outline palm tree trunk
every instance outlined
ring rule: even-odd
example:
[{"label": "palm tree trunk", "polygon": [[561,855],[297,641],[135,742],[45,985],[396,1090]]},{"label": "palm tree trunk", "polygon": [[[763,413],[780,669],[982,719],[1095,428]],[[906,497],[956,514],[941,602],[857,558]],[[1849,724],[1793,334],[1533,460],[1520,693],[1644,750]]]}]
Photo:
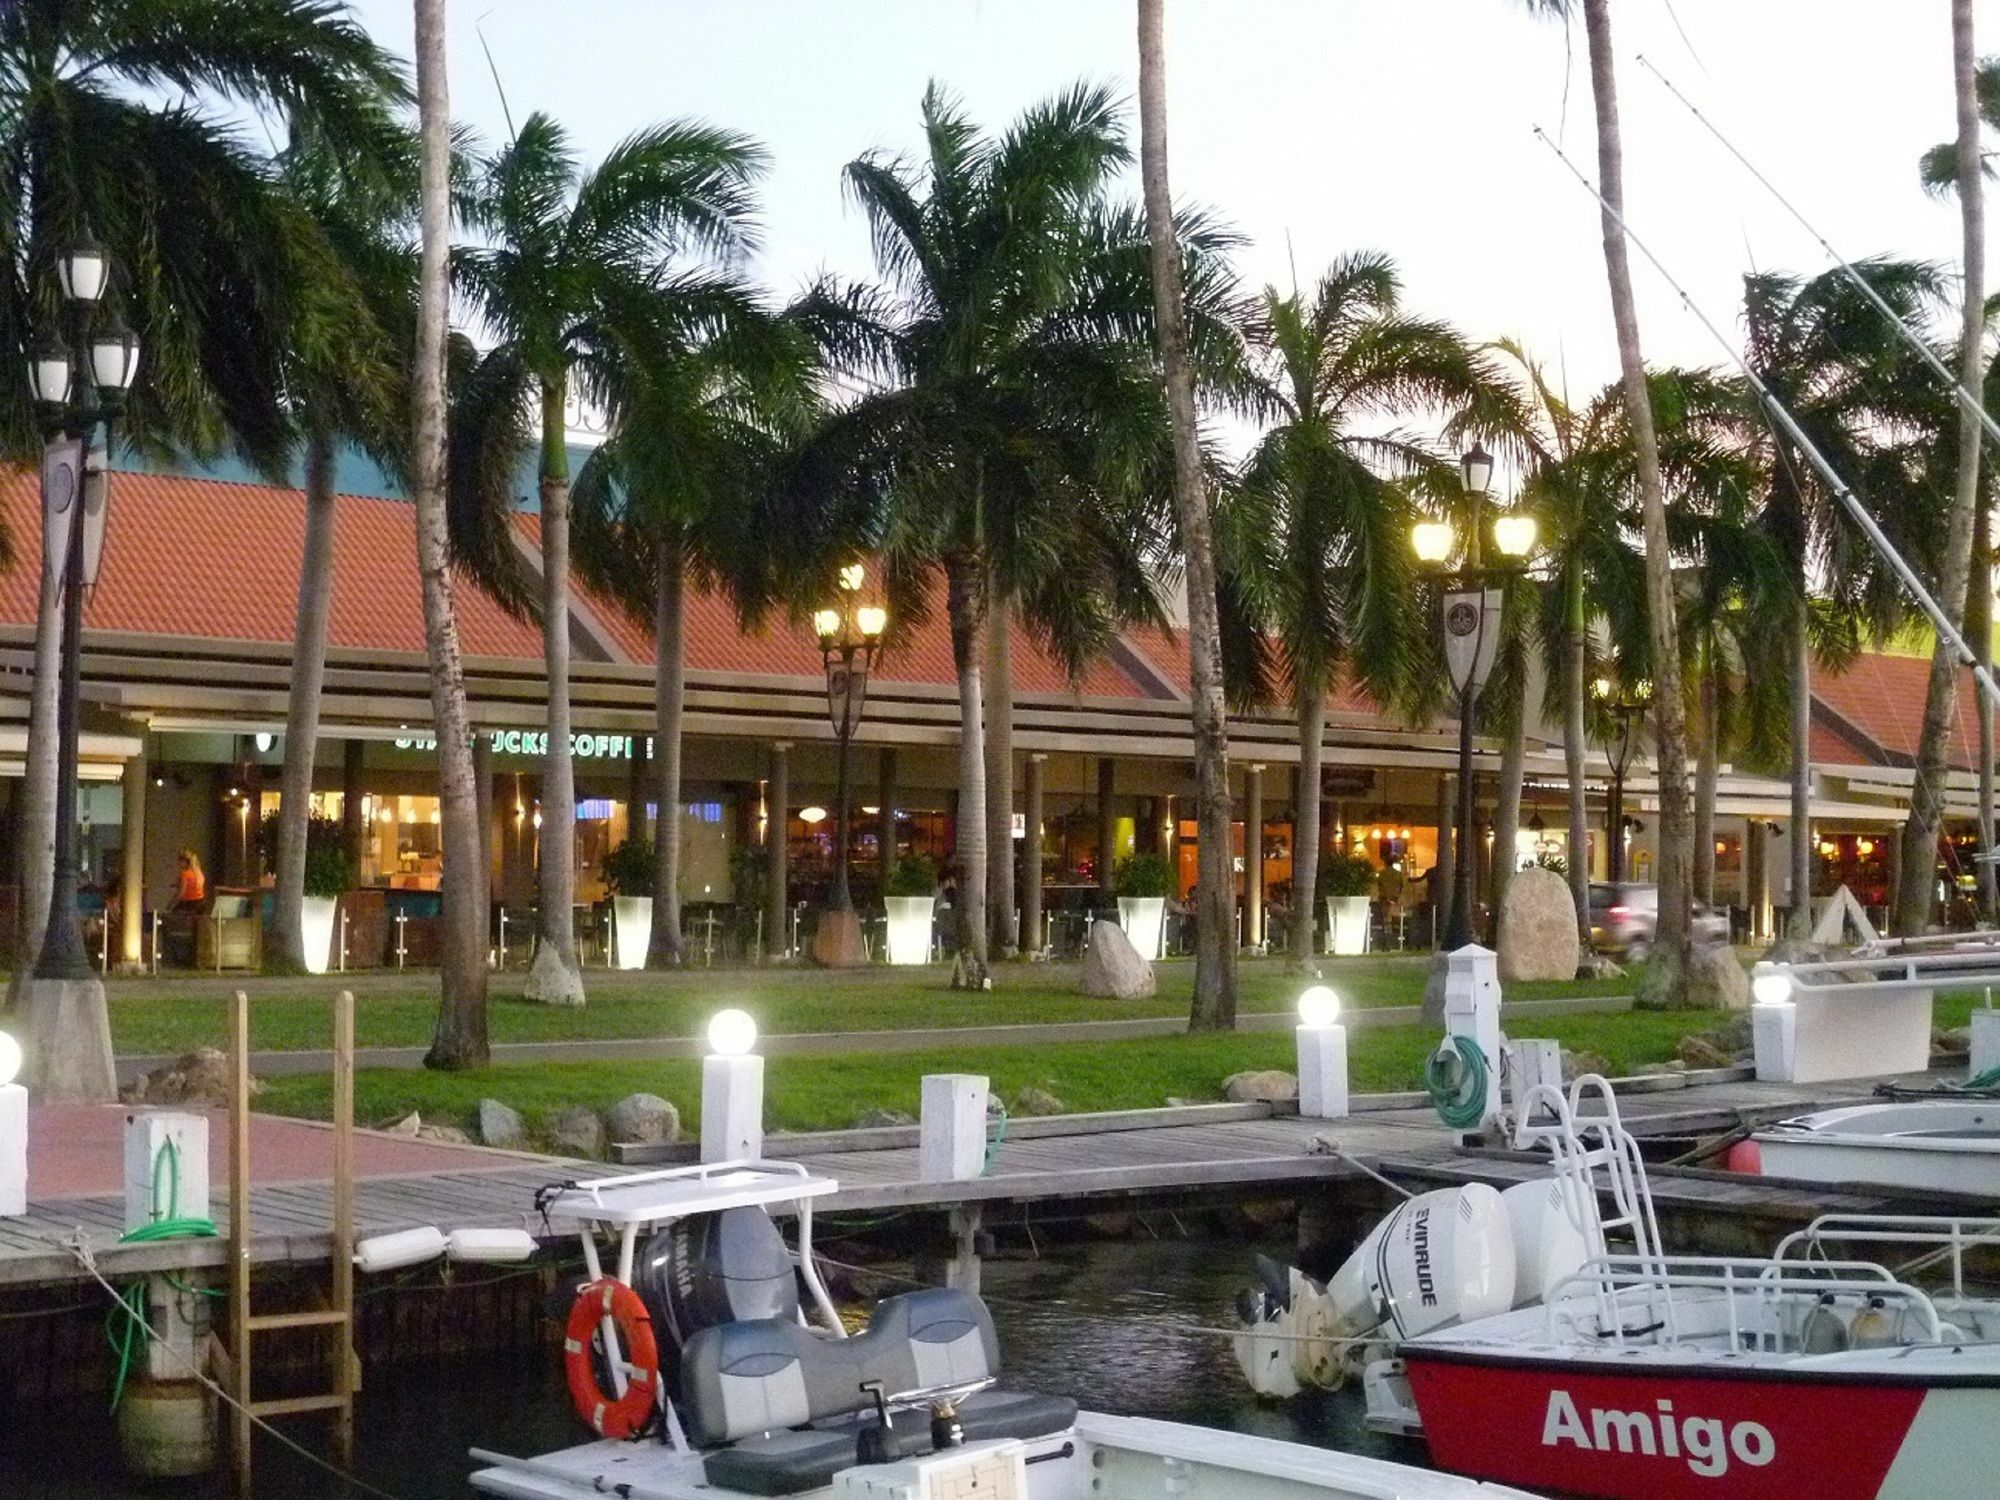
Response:
[{"label": "palm tree trunk", "polygon": [[1810,735],[1812,694],[1812,666],[1809,598],[1802,592],[1794,606],[1791,683],[1792,784],[1789,853],[1791,891],[1785,938],[1794,944],[1808,942],[1813,927],[1811,881],[1812,840]]},{"label": "palm tree trunk", "polygon": [[38,603],[19,832],[19,922],[9,992],[9,1007],[19,1004],[22,987],[32,975],[46,930],[52,895],[56,829],[57,723],[62,628],[61,579],[46,526],[44,530],[41,586]]},{"label": "palm tree trunk", "polygon": [[1489,944],[1497,944],[1499,917],[1518,860],[1517,839],[1524,774],[1528,684],[1526,672],[1522,672],[1519,693],[1510,708],[1507,738],[1503,748],[1493,825],[1493,841],[1489,885]]},{"label": "palm tree trunk", "polygon": [[960,787],[956,821],[956,862],[959,876],[955,915],[958,931],[958,948],[952,983],[954,988],[983,990],[988,987],[986,821],[984,726],[980,653],[980,605],[984,595],[975,564],[960,556],[947,563],[947,612],[961,711]]},{"label": "palm tree trunk", "polygon": [[[1982,500],[1976,511],[1972,562],[1973,574],[1968,587],[1966,629],[1976,662],[1991,669],[1992,657],[1994,568],[1991,507]],[[1991,699],[1983,693],[1977,694],[1979,759],[1978,776],[1979,848],[1987,853],[1995,849],[1995,707]],[[1992,928],[2000,918],[2000,890],[1996,890],[1996,865],[1991,859],[1978,862],[1977,873],[1981,927]]]},{"label": "palm tree trunk", "polygon": [[684,691],[685,563],[677,536],[662,539],[658,550],[656,588],[654,769],[656,813],[653,832],[655,856],[654,904],[650,960],[656,967],[679,964],[683,951],[679,890],[681,831],[682,730]]},{"label": "palm tree trunk", "polygon": [[1567,580],[1566,618],[1562,646],[1565,763],[1568,788],[1567,878],[1575,906],[1580,945],[1580,974],[1589,968],[1593,956],[1589,908],[1589,828],[1587,782],[1587,743],[1584,712],[1584,689],[1587,627],[1581,564],[1576,565]]},{"label": "palm tree trunk", "polygon": [[1288,939],[1288,969],[1296,974],[1312,970],[1317,896],[1317,874],[1322,843],[1321,798],[1325,694],[1307,690],[1298,694],[1296,709],[1300,755],[1293,834],[1292,885]]},{"label": "palm tree trunk", "polygon": [[569,490],[565,430],[565,381],[556,379],[543,382],[541,396],[540,522],[542,561],[542,626],[547,696],[547,737],[542,778],[537,950],[523,988],[526,998],[552,1005],[581,1006],[585,997],[575,938],[575,790],[571,735],[569,609]]},{"label": "palm tree trunk", "polygon": [[1137,0],[1142,180],[1150,241],[1156,321],[1174,444],[1174,501],[1185,561],[1198,832],[1195,989],[1190,1018],[1190,1029],[1233,1029],[1236,1017],[1235,910],[1227,730],[1211,520],[1200,455],[1192,374],[1188,357],[1181,261],[1169,183],[1162,0]]},{"label": "palm tree trunk", "polygon": [[1684,994],[1690,927],[1691,824],[1688,804],[1685,708],[1681,692],[1677,610],[1658,450],[1641,347],[1624,230],[1623,164],[1608,0],[1584,0],[1595,105],[1605,260],[1618,342],[1627,415],[1636,448],[1645,551],[1646,587],[1655,679],[1654,718],[1659,800],[1658,925],[1647,989],[1654,998],[1676,1004]]},{"label": "palm tree trunk", "polygon": [[[1957,723],[1958,664],[1950,644],[1940,637],[1934,647],[1902,851],[1894,930],[1907,936],[1920,933],[1930,924],[1937,842],[1942,825],[1949,754]],[[1977,95],[1972,0],[1952,0],[1954,74],[1958,123],[1958,182],[1963,238],[1962,314],[1959,351],[1959,383],[1975,395],[1983,391],[1983,168]],[[1979,506],[1980,424],[1977,412],[1962,405],[1959,413],[1957,481],[1938,578],[1938,601],[1949,620],[1963,621],[1975,514]]]},{"label": "palm tree trunk", "polygon": [[302,971],[308,966],[301,923],[311,797],[333,575],[335,453],[331,432],[316,423],[308,433],[305,456],[305,522],[280,796],[273,938],[277,965],[288,971]]},{"label": "palm tree trunk", "polygon": [[1701,668],[1699,741],[1696,770],[1693,845],[1695,898],[1708,905],[1715,904],[1716,855],[1715,846],[1715,819],[1719,772],[1719,697],[1714,653],[1710,653],[1707,661]]},{"label": "palm tree trunk", "polygon": [[988,601],[985,622],[986,662],[984,688],[986,716],[985,751],[987,819],[987,894],[990,940],[989,951],[1007,958],[1016,951],[1014,871],[1015,844],[1012,836],[1013,786],[1011,635],[1010,604],[996,592]]},{"label": "palm tree trunk", "polygon": [[416,537],[439,769],[444,863],[440,1012],[426,1065],[437,1069],[484,1066],[489,1057],[486,1003],[487,916],[469,725],[448,555],[445,490],[445,345],[448,317],[450,123],[445,54],[445,0],[415,0],[415,44],[421,147],[421,249],[417,339],[413,365],[413,495]]}]

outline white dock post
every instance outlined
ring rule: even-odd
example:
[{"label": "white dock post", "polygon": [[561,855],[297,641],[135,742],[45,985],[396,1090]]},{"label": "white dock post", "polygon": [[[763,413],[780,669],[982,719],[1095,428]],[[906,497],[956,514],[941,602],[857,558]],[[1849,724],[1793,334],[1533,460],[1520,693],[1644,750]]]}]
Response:
[{"label": "white dock post", "polygon": [[1970,1043],[1969,1076],[1976,1077],[2000,1067],[2000,1009],[1982,1008],[1970,1012]]},{"label": "white dock post", "polygon": [[984,1171],[987,1149],[989,1082],[985,1076],[964,1074],[924,1075],[921,1086],[920,1144],[919,1175],[923,1182],[942,1182],[978,1179]]},{"label": "white dock post", "polygon": [[1755,1075],[1758,1081],[1788,1083],[1797,1081],[1798,1067],[1797,1029],[1798,1005],[1792,997],[1793,979],[1776,966],[1761,962],[1753,968],[1751,1019]]},{"label": "white dock post", "polygon": [[[210,1217],[208,1122],[204,1115],[169,1110],[135,1110],[126,1114],[123,1139],[125,1219],[128,1231],[165,1219],[206,1219]],[[169,1276],[147,1277],[148,1321],[162,1337],[157,1341],[146,1339],[146,1374],[153,1380],[185,1380],[190,1369],[198,1369],[210,1322],[206,1300],[196,1289],[177,1289]]]},{"label": "white dock post", "polygon": [[11,1034],[0,1031],[0,1217],[22,1217],[27,1210],[27,1153],[28,1131],[27,1090],[15,1081],[22,1063],[21,1049]]},{"label": "white dock post", "polygon": [[762,1157],[763,1058],[752,1051],[757,1035],[756,1023],[746,1012],[731,1009],[718,1012],[708,1025],[709,1055],[703,1058],[700,1153],[703,1163]]},{"label": "white dock post", "polygon": [[1514,1039],[1505,1039],[1502,1049],[1505,1069],[1505,1098],[1510,1108],[1517,1149],[1523,1144],[1521,1135],[1530,1122],[1525,1102],[1529,1092],[1538,1086],[1546,1086],[1561,1094],[1563,1089],[1561,1047],[1556,1039],[1536,1038]]},{"label": "white dock post", "polygon": [[1315,984],[1302,992],[1298,1004],[1300,1023],[1295,1030],[1300,1117],[1308,1119],[1341,1119],[1349,1114],[1349,1089],[1346,1029],[1338,1023],[1340,998],[1330,987]]},{"label": "white dock post", "polygon": [[1470,1134],[1484,1129],[1499,1113],[1499,1086],[1502,1075],[1500,1020],[1501,990],[1497,977],[1497,958],[1494,952],[1478,944],[1469,944],[1448,954],[1445,985],[1445,1025],[1447,1037],[1464,1036],[1476,1042],[1484,1056],[1488,1076],[1485,1103],[1479,1123]]}]

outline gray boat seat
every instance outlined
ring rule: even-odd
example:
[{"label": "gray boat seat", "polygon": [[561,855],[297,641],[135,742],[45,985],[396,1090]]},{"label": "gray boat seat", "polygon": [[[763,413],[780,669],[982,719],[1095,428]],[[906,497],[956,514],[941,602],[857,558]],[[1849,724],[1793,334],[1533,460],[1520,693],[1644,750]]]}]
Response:
[{"label": "gray boat seat", "polygon": [[1067,1430],[1075,1423],[1079,1407],[1073,1398],[1038,1392],[988,1389],[965,1398],[958,1406],[959,1422],[967,1442],[1006,1439],[1029,1439]]},{"label": "gray boat seat", "polygon": [[828,1486],[837,1472],[856,1463],[856,1446],[852,1431],[808,1429],[749,1437],[705,1455],[703,1472],[711,1485],[758,1496],[786,1496]]}]

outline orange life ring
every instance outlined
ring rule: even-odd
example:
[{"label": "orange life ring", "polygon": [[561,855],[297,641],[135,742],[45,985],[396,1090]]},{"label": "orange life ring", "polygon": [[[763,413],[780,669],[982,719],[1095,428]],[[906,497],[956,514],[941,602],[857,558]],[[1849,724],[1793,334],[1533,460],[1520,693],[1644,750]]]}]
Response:
[{"label": "orange life ring", "polygon": [[[650,1318],[640,1297],[631,1287],[613,1277],[583,1285],[569,1313],[564,1339],[566,1378],[573,1403],[581,1419],[602,1437],[621,1440],[643,1436],[657,1413],[656,1397],[659,1383],[659,1358]],[[599,1387],[591,1345],[603,1318],[612,1319],[623,1347],[623,1359],[630,1372],[624,1397],[615,1399]]]}]

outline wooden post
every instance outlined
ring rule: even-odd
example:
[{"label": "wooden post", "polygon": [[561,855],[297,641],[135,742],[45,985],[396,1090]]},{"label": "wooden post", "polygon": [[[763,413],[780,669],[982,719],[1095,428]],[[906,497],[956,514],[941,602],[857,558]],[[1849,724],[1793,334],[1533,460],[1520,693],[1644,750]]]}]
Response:
[{"label": "wooden post", "polygon": [[334,999],[333,1092],[334,1175],[331,1258],[332,1310],[341,1314],[344,1320],[334,1326],[331,1393],[343,1403],[335,1409],[332,1442],[333,1461],[344,1470],[352,1466],[354,1434],[353,1395],[357,1385],[353,1344],[354,1278],[354,995],[343,988]]},{"label": "wooden post", "polygon": [[239,1497],[253,1495],[252,1466],[250,1278],[249,1059],[249,1005],[247,993],[239,988],[232,996],[230,1021],[231,1043],[230,1143],[229,1175],[231,1369],[234,1485]]}]

